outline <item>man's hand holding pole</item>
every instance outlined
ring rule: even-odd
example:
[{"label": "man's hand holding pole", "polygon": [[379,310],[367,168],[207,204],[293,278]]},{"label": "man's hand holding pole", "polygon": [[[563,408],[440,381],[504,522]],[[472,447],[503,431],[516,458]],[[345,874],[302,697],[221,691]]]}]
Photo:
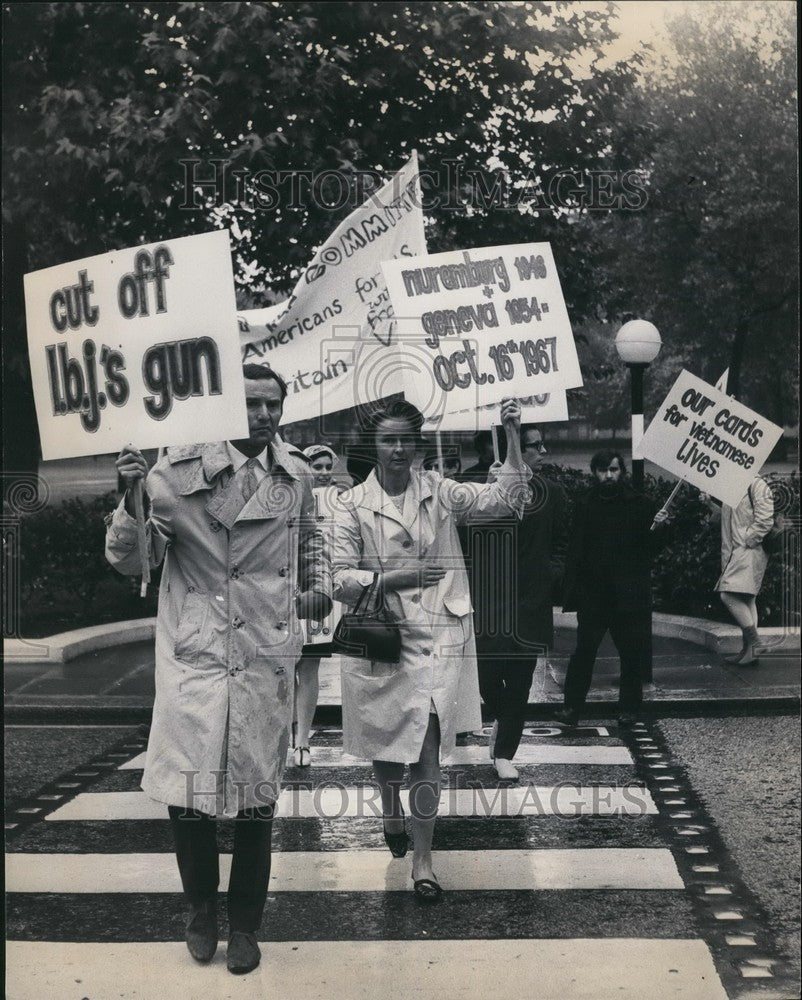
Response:
[{"label": "man's hand holding pole", "polygon": [[146,597],[147,587],[150,580],[149,555],[148,551],[144,507],[144,480],[148,470],[146,462],[141,452],[132,447],[125,446],[116,460],[116,467],[126,486],[124,504],[126,512],[137,521],[137,539],[142,569],[142,578],[139,596]]}]

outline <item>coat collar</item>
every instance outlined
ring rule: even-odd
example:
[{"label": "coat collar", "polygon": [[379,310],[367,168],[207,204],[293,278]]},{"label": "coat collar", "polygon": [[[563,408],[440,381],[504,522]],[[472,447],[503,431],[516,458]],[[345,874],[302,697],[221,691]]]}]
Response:
[{"label": "coat collar", "polygon": [[[215,442],[168,449],[168,459],[171,465],[201,459],[186,469],[186,479],[180,491],[181,495],[186,495],[206,489],[210,489],[221,474],[232,467],[229,452],[226,442]],[[268,447],[271,459],[272,472],[280,469],[293,479],[300,480],[302,476],[302,460],[294,458],[288,446],[277,436]]]},{"label": "coat collar", "polygon": [[362,485],[362,496],[358,506],[374,511],[395,521],[408,529],[412,527],[418,516],[421,504],[434,495],[432,473],[411,470],[410,482],[405,498],[403,511],[399,511],[389,496],[383,489],[373,469]]}]

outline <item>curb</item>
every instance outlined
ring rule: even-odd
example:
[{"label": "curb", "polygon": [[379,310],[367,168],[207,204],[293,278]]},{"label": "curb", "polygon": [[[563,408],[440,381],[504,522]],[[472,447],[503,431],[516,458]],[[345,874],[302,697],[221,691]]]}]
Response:
[{"label": "curb", "polygon": [[[102,700],[88,695],[83,701],[73,696],[66,705],[57,695],[48,700],[40,699],[20,704],[6,703],[4,714],[5,724],[46,725],[150,725],[153,705],[143,699],[130,699],[130,703],[122,704],[122,698]],[[774,715],[799,715],[801,706],[799,694],[753,697],[668,699],[644,702],[640,715],[645,719]],[[588,703],[582,721],[615,719],[619,710],[616,701],[594,701]],[[562,706],[562,699],[551,702],[529,703],[527,713],[527,722],[552,720],[555,709]],[[339,727],[343,724],[340,705],[323,705],[316,708],[314,724]]]},{"label": "curb", "polygon": [[126,643],[149,640],[155,637],[155,617],[106,624],[69,631],[40,639],[10,638],[4,640],[4,661],[9,664],[44,663],[66,663],[82,654]]},{"label": "curb", "polygon": [[[4,661],[9,664],[46,663],[66,663],[82,654],[110,647],[118,644],[149,640],[155,636],[155,617],[100,625],[66,632],[39,639],[9,638],[4,640]],[[736,652],[741,645],[741,629],[721,623],[685,616],[671,615],[655,612],[653,616],[653,635],[663,638],[674,638],[691,642],[720,654]],[[759,630],[764,645],[773,652],[800,653],[800,629],[791,630],[781,627],[770,627]],[[577,617],[575,612],[554,611],[554,628],[577,629]]]}]

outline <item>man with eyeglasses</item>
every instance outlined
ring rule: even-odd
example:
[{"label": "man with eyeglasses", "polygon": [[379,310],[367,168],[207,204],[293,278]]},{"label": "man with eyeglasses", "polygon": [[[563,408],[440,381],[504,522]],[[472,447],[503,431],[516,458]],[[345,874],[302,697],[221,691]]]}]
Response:
[{"label": "man with eyeglasses", "polygon": [[547,451],[540,429],[532,424],[521,427],[521,446],[524,461],[533,472],[522,519],[499,526],[501,531],[511,532],[509,549],[501,535],[492,556],[486,559],[481,586],[477,586],[474,601],[483,619],[491,604],[496,627],[494,633],[477,630],[480,690],[487,712],[495,719],[489,749],[498,777],[513,782],[520,776],[512,761],[517,751],[525,723],[529,691],[539,655],[544,657],[553,641],[552,557],[556,542],[562,544],[565,527],[566,496],[562,486],[541,474],[540,469]]}]

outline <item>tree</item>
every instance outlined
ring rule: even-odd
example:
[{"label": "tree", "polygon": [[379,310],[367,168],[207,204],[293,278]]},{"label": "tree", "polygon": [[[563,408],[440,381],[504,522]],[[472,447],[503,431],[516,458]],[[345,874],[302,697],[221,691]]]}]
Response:
[{"label": "tree", "polygon": [[[236,238],[235,273],[243,296],[266,283],[272,292],[286,293],[314,250],[365,193],[365,172],[388,176],[415,147],[426,170],[431,248],[552,238],[561,264],[574,264],[574,229],[549,211],[535,215],[539,186],[558,170],[593,168],[610,142],[609,113],[633,82],[635,66],[602,62],[614,34],[613,4],[604,9],[547,3],[263,3],[131,3],[5,4],[4,108],[6,125],[4,218],[19,258],[5,260],[12,313],[6,325],[6,355],[18,375],[26,370],[20,289],[22,272],[112,249],[230,225]],[[588,286],[579,264],[564,267],[568,300],[583,308]],[[12,464],[36,453],[36,440],[20,432],[11,442]],[[187,179],[205,180],[215,176],[224,189],[186,192]],[[15,411],[30,410],[30,401],[16,397]]]},{"label": "tree", "polygon": [[655,64],[650,74],[622,106],[616,128],[620,151],[639,149],[649,198],[644,210],[580,222],[598,266],[600,297],[607,318],[628,309],[655,321],[667,346],[687,352],[689,367],[714,382],[729,367],[729,390],[781,424],[792,421],[798,398],[796,369],[798,318],[798,235],[795,17],[791,3],[754,3],[738,7],[747,20],[733,19],[731,4],[688,4],[668,25],[673,51]]}]

